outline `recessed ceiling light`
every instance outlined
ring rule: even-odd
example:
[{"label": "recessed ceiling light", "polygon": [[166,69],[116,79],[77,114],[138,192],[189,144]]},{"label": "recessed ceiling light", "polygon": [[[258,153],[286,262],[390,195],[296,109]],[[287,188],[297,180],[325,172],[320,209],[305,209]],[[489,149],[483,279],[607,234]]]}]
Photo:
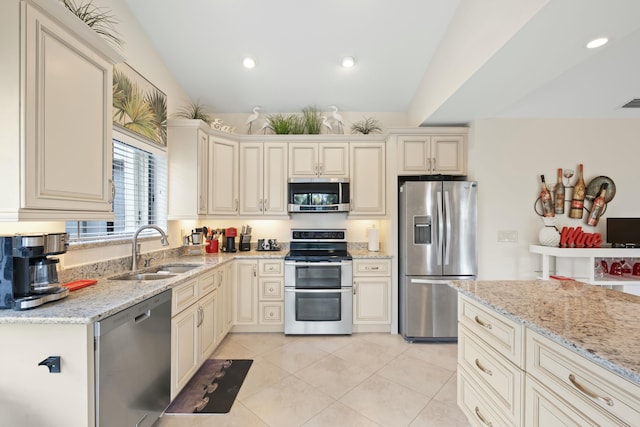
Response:
[{"label": "recessed ceiling light", "polygon": [[602,38],[597,38],[587,43],[586,47],[590,49],[592,49],[600,47],[604,45],[608,42],[608,38],[604,37],[600,37]]},{"label": "recessed ceiling light", "polygon": [[341,63],[343,68],[350,68],[354,66],[356,62],[356,61],[355,57],[351,56],[345,56],[344,58],[343,56]]},{"label": "recessed ceiling light", "polygon": [[243,66],[248,69],[251,69],[255,67],[256,65],[256,60],[251,57],[246,57],[244,58],[243,59]]}]

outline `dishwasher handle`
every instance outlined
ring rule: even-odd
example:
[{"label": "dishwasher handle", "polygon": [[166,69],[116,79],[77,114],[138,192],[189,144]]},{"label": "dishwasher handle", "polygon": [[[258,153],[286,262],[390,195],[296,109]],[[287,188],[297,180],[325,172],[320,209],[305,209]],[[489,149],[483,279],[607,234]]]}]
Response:
[{"label": "dishwasher handle", "polygon": [[134,323],[140,323],[148,319],[151,315],[151,310],[147,310],[147,311],[140,314],[134,318]]}]

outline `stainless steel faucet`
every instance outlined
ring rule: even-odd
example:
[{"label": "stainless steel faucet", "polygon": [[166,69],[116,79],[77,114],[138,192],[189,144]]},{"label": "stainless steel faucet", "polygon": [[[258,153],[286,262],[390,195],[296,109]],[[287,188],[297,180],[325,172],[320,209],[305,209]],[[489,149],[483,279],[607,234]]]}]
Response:
[{"label": "stainless steel faucet", "polygon": [[139,233],[143,230],[148,228],[157,230],[161,235],[161,244],[164,246],[168,246],[169,244],[167,237],[165,233],[161,228],[156,225],[143,225],[138,228],[135,232],[133,236],[132,243],[132,264],[131,271],[137,271],[137,261],[139,254],[138,244],[137,241]]}]

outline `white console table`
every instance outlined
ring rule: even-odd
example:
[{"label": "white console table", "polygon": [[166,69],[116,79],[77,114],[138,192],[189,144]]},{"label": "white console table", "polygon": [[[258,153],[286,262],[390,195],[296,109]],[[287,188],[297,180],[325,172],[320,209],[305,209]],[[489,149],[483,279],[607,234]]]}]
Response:
[{"label": "white console table", "polygon": [[[595,279],[594,270],[596,264],[596,260],[605,259],[638,258],[640,261],[640,249],[620,248],[564,248],[535,245],[530,245],[530,252],[540,254],[542,258],[542,270],[541,279],[547,280],[554,274],[569,276],[576,280],[586,283],[595,285],[611,287],[614,289],[636,294],[640,293],[640,276],[633,276],[629,275],[621,276],[615,276],[607,274],[601,279]],[[557,263],[557,258],[581,259],[583,265],[571,274],[564,273],[557,268],[557,264],[552,267],[552,256]]]}]

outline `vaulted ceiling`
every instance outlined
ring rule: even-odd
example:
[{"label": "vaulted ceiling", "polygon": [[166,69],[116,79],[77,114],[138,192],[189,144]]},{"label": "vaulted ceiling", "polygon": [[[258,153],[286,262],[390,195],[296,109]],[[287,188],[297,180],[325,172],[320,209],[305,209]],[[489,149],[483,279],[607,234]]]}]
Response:
[{"label": "vaulted ceiling", "polygon": [[[265,113],[294,112],[313,104],[325,112],[331,104],[346,112],[407,112],[413,125],[465,124],[479,118],[506,117],[611,118],[640,118],[640,109],[621,109],[623,105],[640,94],[640,1],[634,0],[326,0],[125,0],[188,96],[222,113],[246,113],[260,105]],[[609,44],[597,49],[585,49],[586,42],[601,36],[609,37]],[[355,56],[357,65],[347,70],[339,65],[342,56]],[[248,55],[258,61],[254,69],[244,69],[241,60]]]}]

